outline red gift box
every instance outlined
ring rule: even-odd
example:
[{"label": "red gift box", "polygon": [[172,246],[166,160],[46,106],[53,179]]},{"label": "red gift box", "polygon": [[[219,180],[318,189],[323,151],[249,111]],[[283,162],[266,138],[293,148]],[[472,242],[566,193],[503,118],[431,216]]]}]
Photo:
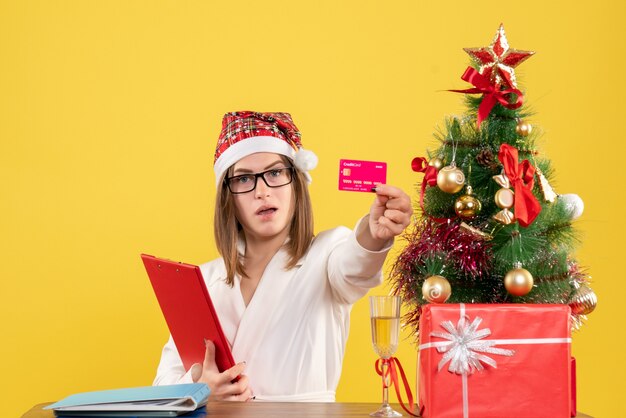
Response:
[{"label": "red gift box", "polygon": [[430,304],[423,307],[420,320],[419,369],[419,395],[420,413],[424,418],[473,417],[488,418],[521,417],[548,418],[569,417],[571,410],[571,351],[570,308],[566,305],[534,304]]},{"label": "red gift box", "polygon": [[576,399],[576,363],[575,358],[572,357],[571,362],[571,389],[572,393],[571,406],[571,417],[575,417],[577,414]]}]

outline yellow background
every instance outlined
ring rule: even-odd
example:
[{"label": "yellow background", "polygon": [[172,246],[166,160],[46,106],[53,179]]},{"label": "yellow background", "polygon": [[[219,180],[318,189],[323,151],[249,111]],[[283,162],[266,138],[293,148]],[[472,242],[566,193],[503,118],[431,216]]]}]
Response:
[{"label": "yellow background", "polygon": [[[139,257],[141,251],[197,264],[216,257],[211,226],[214,190],[212,167],[213,152],[223,113],[238,109],[291,112],[303,135],[303,143],[321,158],[311,188],[318,231],[341,224],[349,226],[370,207],[371,194],[337,192],[337,171],[339,158],[380,160],[389,162],[388,180],[416,197],[415,183],[421,178],[410,170],[410,160],[436,145],[431,135],[446,115],[463,112],[462,96],[442,90],[469,87],[459,78],[469,61],[462,47],[488,46],[502,21],[511,47],[538,51],[516,71],[528,103],[537,114],[530,121],[545,132],[540,146],[553,162],[558,177],[552,186],[560,193],[578,193],[585,202],[585,214],[576,224],[584,239],[578,255],[582,265],[589,266],[600,302],[583,331],[575,334],[573,348],[578,361],[578,409],[599,417],[626,416],[621,389],[626,371],[623,359],[624,239],[624,181],[625,7],[621,0],[584,2],[534,0],[521,2],[468,1],[236,1],[0,1],[0,316],[1,320],[0,371],[1,416],[18,416],[36,403],[55,400],[74,392],[151,384],[167,330]],[[366,299],[356,303],[338,400],[379,402],[381,385],[374,371]],[[415,347],[407,336],[398,353],[415,386]]]}]

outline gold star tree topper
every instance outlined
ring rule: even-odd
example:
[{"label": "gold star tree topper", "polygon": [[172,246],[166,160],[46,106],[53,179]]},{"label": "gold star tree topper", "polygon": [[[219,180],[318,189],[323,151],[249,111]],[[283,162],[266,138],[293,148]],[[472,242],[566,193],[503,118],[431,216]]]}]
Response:
[{"label": "gold star tree topper", "polygon": [[506,88],[517,88],[514,68],[534,54],[534,51],[522,51],[509,48],[503,25],[501,24],[496,34],[492,43],[489,47],[475,48],[463,48],[479,66],[479,73],[487,77],[497,86],[503,86]]}]

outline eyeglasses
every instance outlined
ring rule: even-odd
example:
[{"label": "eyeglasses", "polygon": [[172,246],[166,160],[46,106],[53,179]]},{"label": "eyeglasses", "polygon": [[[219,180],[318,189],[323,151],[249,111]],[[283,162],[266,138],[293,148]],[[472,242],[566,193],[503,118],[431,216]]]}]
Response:
[{"label": "eyeglasses", "polygon": [[293,171],[294,167],[282,167],[280,168],[275,168],[259,173],[253,173],[234,176],[225,178],[224,182],[227,186],[230,192],[234,194],[239,194],[253,191],[256,187],[258,178],[262,178],[264,182],[268,187],[273,188],[281,187],[291,183],[293,180]]}]

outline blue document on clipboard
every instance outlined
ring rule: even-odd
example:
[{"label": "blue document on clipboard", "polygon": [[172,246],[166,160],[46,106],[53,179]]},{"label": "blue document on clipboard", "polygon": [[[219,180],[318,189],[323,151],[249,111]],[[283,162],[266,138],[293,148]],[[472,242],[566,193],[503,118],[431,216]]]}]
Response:
[{"label": "blue document on clipboard", "polygon": [[182,415],[198,409],[206,404],[210,391],[206,384],[200,383],[171,385],[139,387],[89,392],[75,394],[53,404],[47,406],[43,409],[52,409],[58,417],[166,417]]}]

